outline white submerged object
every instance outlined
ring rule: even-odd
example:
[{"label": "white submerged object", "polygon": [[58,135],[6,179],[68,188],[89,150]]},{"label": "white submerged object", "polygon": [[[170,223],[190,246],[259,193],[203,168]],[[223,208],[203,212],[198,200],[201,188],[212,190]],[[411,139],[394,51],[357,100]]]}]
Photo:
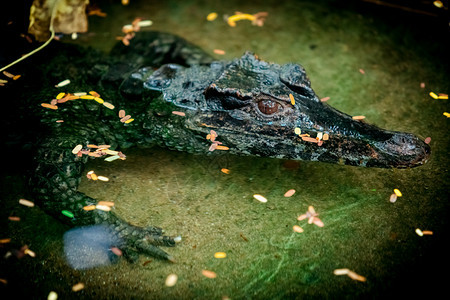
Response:
[{"label": "white submerged object", "polygon": [[140,21],[136,24],[140,27],[147,27],[152,25],[154,23],[150,20],[144,20]]}]

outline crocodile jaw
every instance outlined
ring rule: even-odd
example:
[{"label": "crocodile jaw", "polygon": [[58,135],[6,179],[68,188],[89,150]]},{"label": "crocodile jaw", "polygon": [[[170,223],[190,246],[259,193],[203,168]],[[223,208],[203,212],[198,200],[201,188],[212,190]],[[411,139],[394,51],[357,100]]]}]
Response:
[{"label": "crocodile jaw", "polygon": [[[353,128],[333,128],[329,126],[321,126],[317,124],[312,128],[302,129],[302,133],[310,136],[310,140],[304,140],[294,132],[297,126],[263,125],[256,125],[244,120],[236,120],[223,113],[213,113],[205,114],[192,112],[186,120],[186,127],[204,137],[212,130],[216,132],[218,141],[230,148],[230,152],[235,154],[296,160],[317,161],[367,167],[390,168],[410,168],[422,165],[428,161],[431,151],[429,146],[413,134],[384,130],[372,125],[349,119],[350,124],[354,124]],[[313,142],[320,132],[329,134],[328,140],[320,142]],[[357,133],[354,128],[359,128]]]}]

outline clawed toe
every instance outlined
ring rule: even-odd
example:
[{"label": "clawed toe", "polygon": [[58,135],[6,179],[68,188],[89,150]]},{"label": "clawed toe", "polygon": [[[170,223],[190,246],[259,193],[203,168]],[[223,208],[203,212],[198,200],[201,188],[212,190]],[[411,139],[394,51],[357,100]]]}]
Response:
[{"label": "clawed toe", "polygon": [[162,246],[173,247],[178,242],[176,241],[181,241],[181,237],[179,236],[174,238],[172,237],[157,235],[149,235],[145,237],[144,236],[144,240],[150,244],[157,246]]},{"label": "clawed toe", "polygon": [[145,240],[140,240],[135,243],[137,244],[135,244],[138,249],[138,251],[155,257],[171,261],[173,261],[173,258],[166,252],[157,246],[154,245],[149,243],[148,241],[144,239]]},{"label": "clawed toe", "polygon": [[150,227],[142,228],[131,225],[128,225],[131,227],[127,229],[128,234],[122,236],[124,244],[122,245],[124,256],[128,260],[133,262],[137,260],[139,254],[145,254],[167,260],[174,262],[174,259],[158,246],[173,247],[181,241],[181,236],[171,237],[162,235],[164,231],[160,228],[156,227]]},{"label": "clawed toe", "polygon": [[152,226],[149,226],[142,229],[150,235],[159,235],[161,236],[164,232],[165,231],[161,228]]}]

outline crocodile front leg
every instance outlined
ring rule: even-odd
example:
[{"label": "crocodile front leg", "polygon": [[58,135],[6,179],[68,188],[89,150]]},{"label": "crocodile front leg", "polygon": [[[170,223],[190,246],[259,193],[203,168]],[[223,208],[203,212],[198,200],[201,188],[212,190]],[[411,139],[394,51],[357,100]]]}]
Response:
[{"label": "crocodile front leg", "polygon": [[116,144],[109,136],[107,140],[98,134],[98,130],[79,129],[75,130],[71,127],[64,127],[57,130],[41,144],[35,158],[36,168],[31,180],[35,199],[46,212],[67,223],[78,226],[96,224],[105,224],[115,236],[115,240],[122,241],[117,245],[111,245],[120,249],[126,258],[134,260],[140,252],[168,260],[174,259],[158,246],[174,246],[181,238],[164,237],[162,229],[155,227],[142,228],[128,223],[119,217],[114,211],[104,211],[99,209],[87,210],[84,208],[98,204],[96,200],[82,193],[77,191],[85,165],[89,158],[85,155],[80,156],[71,152],[75,145],[100,144]]},{"label": "crocodile front leg", "polygon": [[[119,245],[111,245],[119,248],[125,256],[131,259],[136,258],[138,253],[144,253],[167,260],[172,260],[171,256],[158,247],[163,246],[174,246],[181,238],[164,236],[162,229],[155,227],[142,228],[128,223],[122,219],[114,212],[114,208],[110,211],[84,209],[97,205],[98,201],[78,191],[78,186],[84,171],[84,167],[89,157],[72,153],[73,148],[79,144],[85,147],[89,144],[110,144],[114,150],[119,144],[128,147],[134,144],[147,143],[150,138],[140,133],[142,126],[133,125],[136,121],[128,127],[118,121],[117,112],[97,105],[96,101],[79,99],[61,104],[56,111],[46,110],[41,106],[35,115],[42,115],[44,109],[44,116],[42,120],[48,130],[40,143],[34,160],[35,166],[30,181],[35,200],[45,211],[63,222],[76,226],[99,224],[106,224],[108,230],[115,236],[114,240],[121,241]],[[184,65],[211,62],[211,58],[195,46],[176,36],[154,32],[138,34],[129,48],[119,44],[108,57],[103,57],[101,53],[67,45],[56,44],[49,48],[46,57],[53,58],[46,63],[38,62],[46,68],[37,68],[36,73],[44,72],[41,78],[48,79],[40,84],[32,83],[37,90],[51,82],[55,82],[69,72],[72,80],[70,91],[83,91],[90,87],[97,90],[117,107],[141,121],[145,116],[148,103],[141,100],[142,82],[134,81],[135,87],[122,83],[135,68],[149,65],[156,67],[167,61],[174,61]],[[40,96],[34,95],[28,99],[44,99],[49,95],[43,90]],[[124,99],[117,93],[120,88],[124,96],[132,99]],[[64,119],[64,123],[55,123],[59,119]],[[36,107],[34,100],[29,106]]]}]

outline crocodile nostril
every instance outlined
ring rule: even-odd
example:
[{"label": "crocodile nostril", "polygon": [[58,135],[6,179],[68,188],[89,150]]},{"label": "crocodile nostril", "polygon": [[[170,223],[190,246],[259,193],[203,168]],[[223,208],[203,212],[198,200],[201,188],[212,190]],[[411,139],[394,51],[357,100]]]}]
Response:
[{"label": "crocodile nostril", "polygon": [[386,146],[392,152],[404,155],[414,155],[423,152],[422,149],[425,144],[416,137],[410,134],[396,133],[387,141]]},{"label": "crocodile nostril", "polygon": [[383,152],[387,155],[392,157],[395,165],[399,166],[408,167],[417,166],[425,163],[428,159],[430,155],[431,151],[430,146],[415,136],[411,134],[401,133],[395,133],[391,138],[386,141],[377,144],[377,148]]}]

